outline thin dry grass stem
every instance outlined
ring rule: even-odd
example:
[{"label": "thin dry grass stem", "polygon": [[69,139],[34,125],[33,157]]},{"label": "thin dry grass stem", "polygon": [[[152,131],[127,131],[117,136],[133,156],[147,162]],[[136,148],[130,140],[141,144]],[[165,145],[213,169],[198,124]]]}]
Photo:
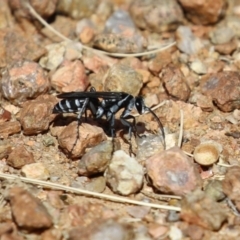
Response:
[{"label": "thin dry grass stem", "polygon": [[[94,49],[85,45],[82,45],[82,48],[89,51],[93,51],[100,54],[104,54],[109,56],[120,57],[139,57],[143,56],[157,53],[165,50],[175,45],[176,43],[175,41],[154,50],[149,51],[140,53],[127,54],[123,53],[111,53],[99,50]],[[71,42],[74,41],[70,39],[63,35],[46,22],[35,10],[30,4],[27,0],[25,3],[25,5],[29,11],[41,24],[47,28],[56,35],[60,38],[65,41]]]},{"label": "thin dry grass stem", "polygon": [[229,167],[230,169],[230,167],[239,166],[236,164],[231,165],[229,164],[221,163],[217,163],[217,165],[225,167]]},{"label": "thin dry grass stem", "polygon": [[14,180],[18,180],[47,188],[51,188],[57,190],[64,190],[64,191],[73,193],[86,195],[94,197],[122,203],[125,203],[143,206],[147,206],[152,208],[169,210],[180,211],[181,211],[181,207],[170,206],[157,204],[144,202],[128,199],[123,197],[113,196],[105,194],[94,192],[89,191],[71,187],[66,186],[59,184],[54,183],[40,180],[27,178],[23,177],[20,177],[13,175],[8,174],[0,173],[0,178],[3,179]]},{"label": "thin dry grass stem", "polygon": [[178,199],[182,199],[182,197],[181,196],[173,195],[162,194],[158,194],[159,197],[166,198]]}]

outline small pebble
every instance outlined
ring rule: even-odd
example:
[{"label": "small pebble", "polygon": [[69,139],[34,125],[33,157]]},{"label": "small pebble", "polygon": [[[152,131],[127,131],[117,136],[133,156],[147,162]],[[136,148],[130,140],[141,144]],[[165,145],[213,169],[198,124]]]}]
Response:
[{"label": "small pebble", "polygon": [[49,179],[50,175],[48,169],[43,165],[45,164],[41,163],[37,162],[39,163],[34,163],[28,164],[23,166],[21,170],[21,175],[28,178],[36,179],[41,180],[45,180]]},{"label": "small pebble", "polygon": [[191,70],[192,70],[196,73],[200,75],[202,74],[206,74],[207,73],[207,69],[206,65],[201,61],[197,60],[195,61],[193,61],[190,65]]}]

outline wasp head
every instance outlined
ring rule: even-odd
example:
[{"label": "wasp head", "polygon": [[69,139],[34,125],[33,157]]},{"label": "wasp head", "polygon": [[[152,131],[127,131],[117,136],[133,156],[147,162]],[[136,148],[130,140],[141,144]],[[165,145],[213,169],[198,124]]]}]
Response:
[{"label": "wasp head", "polygon": [[142,97],[136,97],[135,100],[135,106],[137,110],[139,113],[140,114],[144,114],[146,111],[146,107],[144,101]]}]

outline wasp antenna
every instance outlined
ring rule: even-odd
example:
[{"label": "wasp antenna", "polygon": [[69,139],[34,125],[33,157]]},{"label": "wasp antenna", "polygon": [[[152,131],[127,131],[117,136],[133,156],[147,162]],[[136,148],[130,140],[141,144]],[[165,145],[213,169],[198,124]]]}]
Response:
[{"label": "wasp antenna", "polygon": [[163,125],[157,116],[150,108],[146,107],[145,110],[150,112],[154,117],[158,123],[159,126],[161,130],[163,138],[163,143],[164,149],[165,151],[166,147],[165,134]]}]

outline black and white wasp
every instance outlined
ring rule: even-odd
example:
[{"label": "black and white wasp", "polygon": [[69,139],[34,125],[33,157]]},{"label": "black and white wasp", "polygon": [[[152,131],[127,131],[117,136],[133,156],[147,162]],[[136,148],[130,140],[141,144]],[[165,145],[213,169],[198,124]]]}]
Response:
[{"label": "black and white wasp", "polygon": [[[85,114],[87,110],[90,110],[92,114],[95,119],[99,119],[105,116],[107,121],[110,123],[110,129],[111,137],[115,137],[115,115],[119,110],[124,109],[120,117],[120,120],[124,126],[128,127],[129,139],[131,141],[132,132],[136,133],[136,122],[135,117],[131,115],[131,112],[135,107],[140,115],[149,112],[153,115],[157,122],[161,130],[164,142],[164,149],[165,147],[165,136],[162,124],[159,119],[153,111],[145,105],[144,101],[142,97],[135,97],[127,93],[123,92],[96,92],[95,88],[92,87],[89,92],[72,92],[59,94],[57,97],[63,99],[54,106],[53,113],[78,113],[77,120],[78,118],[78,126],[80,125],[80,121],[84,112]],[[127,120],[133,120],[131,122]]]}]

